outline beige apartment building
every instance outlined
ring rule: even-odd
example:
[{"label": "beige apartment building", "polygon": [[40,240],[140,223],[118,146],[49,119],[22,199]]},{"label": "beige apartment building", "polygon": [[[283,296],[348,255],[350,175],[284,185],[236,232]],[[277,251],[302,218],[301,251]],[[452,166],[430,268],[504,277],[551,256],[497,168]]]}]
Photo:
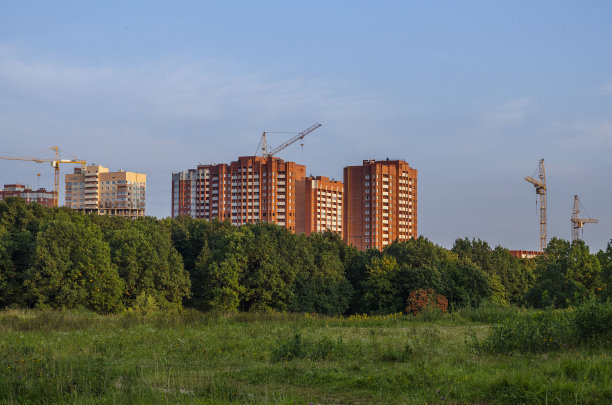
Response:
[{"label": "beige apartment building", "polygon": [[103,215],[120,216],[135,218],[145,216],[145,210],[146,174],[122,171],[110,172],[108,168],[98,165],[92,165],[85,168],[75,168],[74,173],[65,175],[65,205],[75,210]]}]

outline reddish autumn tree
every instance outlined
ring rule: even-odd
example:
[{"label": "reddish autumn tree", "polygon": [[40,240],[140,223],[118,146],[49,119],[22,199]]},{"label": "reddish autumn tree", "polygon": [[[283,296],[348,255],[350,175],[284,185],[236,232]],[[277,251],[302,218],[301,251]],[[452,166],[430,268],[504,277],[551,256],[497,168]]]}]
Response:
[{"label": "reddish autumn tree", "polygon": [[422,311],[423,309],[428,307],[432,308],[436,308],[446,313],[448,306],[448,300],[445,296],[438,294],[432,289],[418,289],[410,293],[407,301],[407,305],[405,309],[406,312],[416,315]]}]

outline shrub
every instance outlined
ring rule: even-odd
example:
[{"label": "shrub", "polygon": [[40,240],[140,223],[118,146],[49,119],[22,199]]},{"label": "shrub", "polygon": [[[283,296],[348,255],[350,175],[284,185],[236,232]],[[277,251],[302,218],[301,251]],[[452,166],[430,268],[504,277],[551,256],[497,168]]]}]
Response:
[{"label": "shrub", "polygon": [[385,361],[394,362],[406,362],[410,360],[414,356],[416,349],[416,343],[412,340],[408,339],[402,347],[390,347],[385,350],[381,355],[381,360]]},{"label": "shrub", "polygon": [[477,307],[468,306],[454,311],[454,315],[459,318],[474,322],[491,323],[500,322],[506,318],[513,317],[519,314],[519,308],[512,306],[507,306],[501,305],[490,300],[485,300]]},{"label": "shrub", "polygon": [[332,358],[342,358],[346,353],[346,347],[341,337],[334,341],[330,338],[325,336],[317,340],[302,337],[301,333],[297,333],[291,337],[279,338],[271,351],[271,361],[291,361],[297,359],[305,359],[316,360]]},{"label": "shrub", "polygon": [[411,292],[407,300],[407,305],[405,309],[406,312],[416,315],[420,313],[427,308],[434,308],[439,310],[444,313],[447,311],[448,306],[448,302],[447,298],[440,294],[438,294],[432,289],[420,289]]},{"label": "shrub", "polygon": [[554,350],[573,345],[574,341],[568,312],[550,311],[525,314],[521,316],[505,318],[502,322],[492,326],[488,336],[483,341],[475,344],[480,348],[490,352],[500,353],[521,352],[544,352]]},{"label": "shrub", "polygon": [[573,333],[578,341],[593,342],[599,342],[603,343],[612,341],[612,302],[600,303],[592,300],[577,308],[573,314]]},{"label": "shrub", "polygon": [[505,318],[499,323],[492,326],[488,336],[482,342],[475,342],[475,346],[486,351],[499,353],[520,352],[544,352],[585,345],[598,345],[609,346],[612,342],[612,303],[599,303],[592,300],[575,309],[538,311]]}]

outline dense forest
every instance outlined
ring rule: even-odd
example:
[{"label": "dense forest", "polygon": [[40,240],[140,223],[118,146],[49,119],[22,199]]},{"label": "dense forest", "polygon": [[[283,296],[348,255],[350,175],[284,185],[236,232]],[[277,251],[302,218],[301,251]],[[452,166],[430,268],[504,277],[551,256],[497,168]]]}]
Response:
[{"label": "dense forest", "polygon": [[359,251],[343,242],[339,236],[328,232],[309,235],[295,235],[280,227],[265,222],[237,227],[227,222],[207,221],[185,217],[159,220],[151,217],[134,220],[116,217],[85,215],[66,208],[50,209],[37,204],[28,205],[16,197],[0,202],[0,308],[27,307],[69,309],[83,308],[102,313],[151,308],[174,310],[189,307],[205,311],[255,311],[268,310],[306,312],[334,315],[358,313],[379,314],[417,311],[427,305],[451,310],[469,306],[475,307],[486,301],[498,304],[543,308],[563,308],[596,299],[604,301],[612,297],[612,240],[605,250],[592,255],[582,241],[572,243],[559,239],[550,239],[545,255],[533,260],[516,259],[503,247],[492,248],[482,240],[458,239],[450,251],[422,237],[389,245],[382,252],[377,250]]}]

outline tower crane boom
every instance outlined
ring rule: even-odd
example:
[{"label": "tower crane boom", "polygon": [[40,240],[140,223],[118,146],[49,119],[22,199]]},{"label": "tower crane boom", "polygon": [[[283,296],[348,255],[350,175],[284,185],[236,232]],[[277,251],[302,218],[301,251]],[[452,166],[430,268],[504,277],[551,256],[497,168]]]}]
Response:
[{"label": "tower crane boom", "polygon": [[53,199],[53,203],[54,207],[58,207],[59,203],[58,199],[59,193],[59,185],[60,173],[59,164],[65,164],[63,163],[73,164],[77,164],[86,165],[86,161],[82,160],[72,159],[74,160],[62,159],[59,158],[59,147],[52,147],[51,150],[55,150],[55,159],[43,158],[22,157],[6,156],[0,156],[0,159],[4,160],[8,160],[31,161],[38,163],[51,163],[51,165],[54,169],[54,180]]},{"label": "tower crane boom", "polygon": [[278,146],[270,151],[268,151],[265,131],[262,136],[262,153],[263,157],[267,158],[272,156],[283,150],[297,141],[304,138],[304,137],[323,125],[316,123],[298,134],[284,143]]}]

